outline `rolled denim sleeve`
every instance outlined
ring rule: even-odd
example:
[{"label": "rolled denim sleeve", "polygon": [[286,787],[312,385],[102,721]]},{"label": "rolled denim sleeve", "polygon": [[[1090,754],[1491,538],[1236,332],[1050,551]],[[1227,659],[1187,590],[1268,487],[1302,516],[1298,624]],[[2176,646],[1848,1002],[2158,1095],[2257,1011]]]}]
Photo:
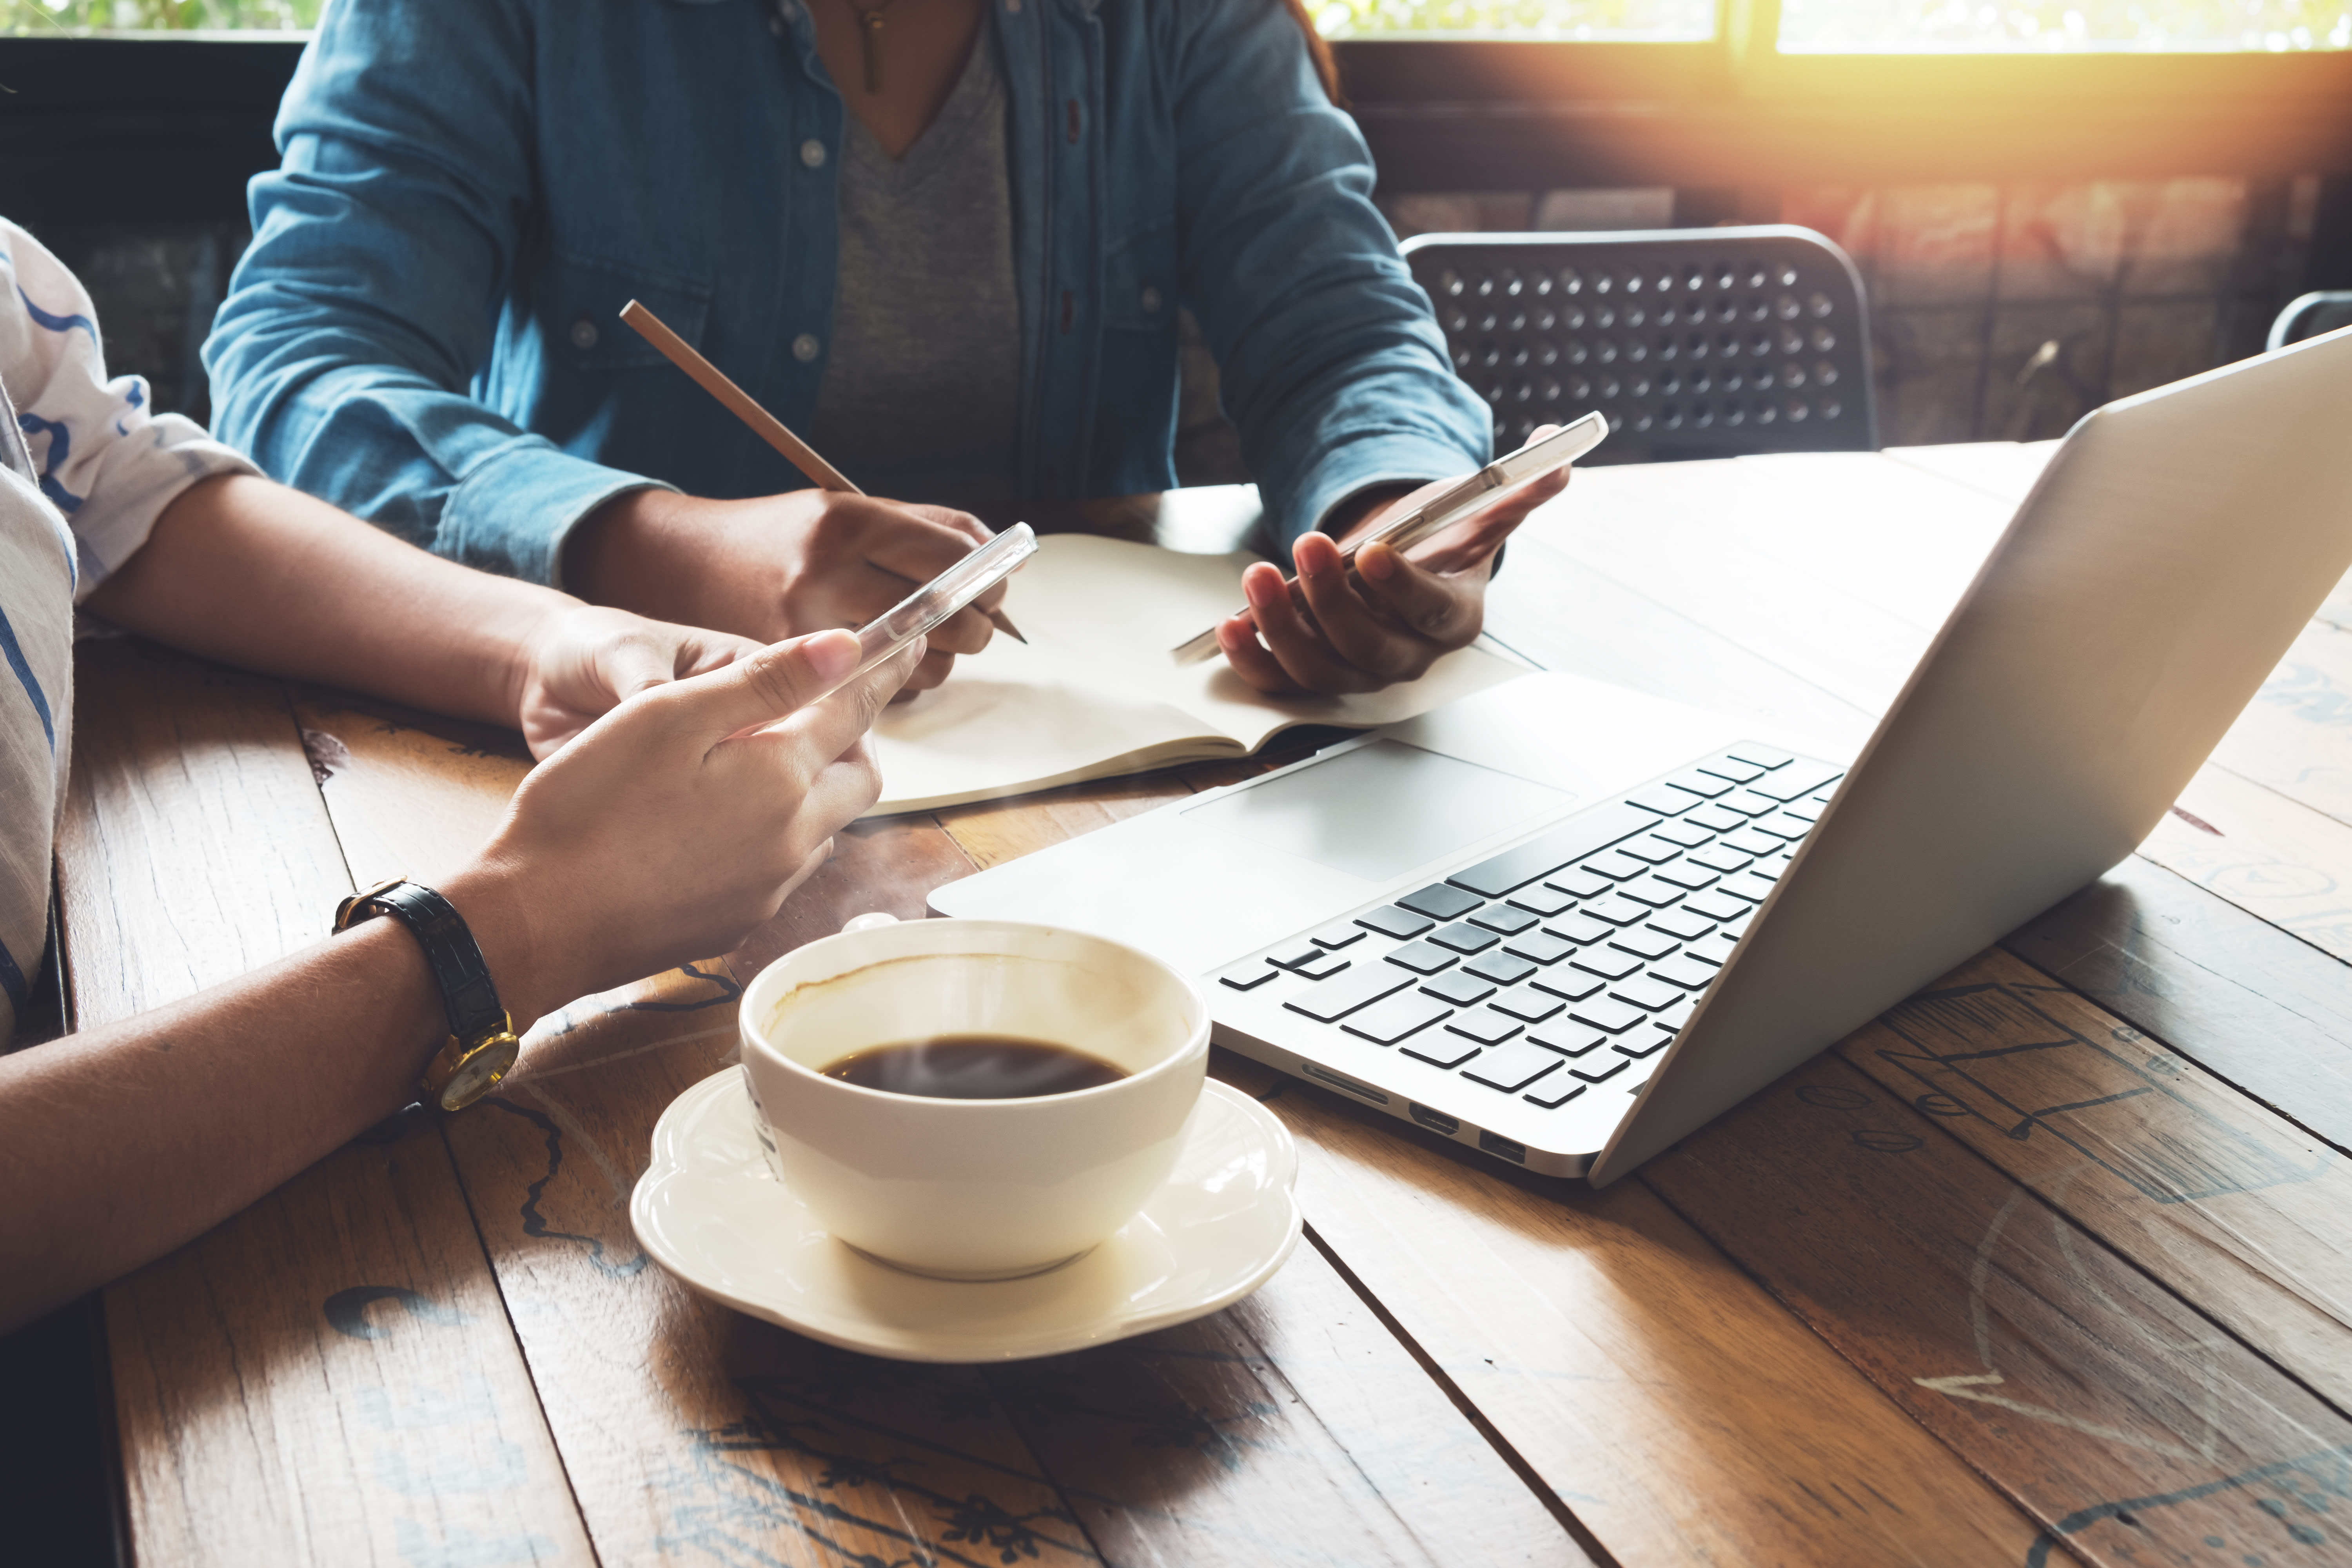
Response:
[{"label": "rolled denim sleeve", "polygon": [[478,402],[471,390],[489,354],[533,195],[532,14],[520,0],[380,0],[331,6],[284,99],[275,130],[283,164],[251,183],[252,239],[203,353],[212,378],[216,435],[252,455],[268,473],[453,560],[530,581],[555,583],[564,537],[596,505],[654,482],[565,452]]},{"label": "rolled denim sleeve", "polygon": [[1325,97],[1291,15],[1274,0],[1197,0],[1175,9],[1184,19],[1172,80],[1180,148],[1180,210],[1184,290],[1218,362],[1224,405],[1242,435],[1244,455],[1285,543],[1318,526],[1338,503],[1377,484],[1423,482],[1464,472],[1492,455],[1488,410],[1453,373],[1441,331],[1370,197],[1374,169],[1355,124]]}]

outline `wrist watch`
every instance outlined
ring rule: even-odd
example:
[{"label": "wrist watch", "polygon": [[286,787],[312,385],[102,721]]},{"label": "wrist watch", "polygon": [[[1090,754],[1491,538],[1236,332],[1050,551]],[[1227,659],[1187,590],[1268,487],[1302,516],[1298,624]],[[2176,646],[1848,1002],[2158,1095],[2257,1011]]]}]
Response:
[{"label": "wrist watch", "polygon": [[419,1085],[426,1102],[446,1112],[465,1109],[495,1087],[517,1060],[520,1046],[509,1016],[501,1005],[478,944],[457,910],[438,891],[402,878],[393,878],[345,899],[338,904],[332,931],[338,934],[381,913],[401,920],[420,945],[446,1013],[450,1035],[425,1069]]}]

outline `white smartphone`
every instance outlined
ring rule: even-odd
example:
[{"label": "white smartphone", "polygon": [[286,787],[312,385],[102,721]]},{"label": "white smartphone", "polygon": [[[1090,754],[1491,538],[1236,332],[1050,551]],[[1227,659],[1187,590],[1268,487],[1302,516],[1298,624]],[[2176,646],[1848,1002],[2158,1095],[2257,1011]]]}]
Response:
[{"label": "white smartphone", "polygon": [[[1433,500],[1351,543],[1342,552],[1342,569],[1351,566],[1358,550],[1377,541],[1402,552],[1493,502],[1507,491],[1565,467],[1598,446],[1610,431],[1607,416],[1596,410],[1461,479]],[[1219,651],[1213,626],[1170,650],[1174,662],[1183,666],[1203,660]]]}]

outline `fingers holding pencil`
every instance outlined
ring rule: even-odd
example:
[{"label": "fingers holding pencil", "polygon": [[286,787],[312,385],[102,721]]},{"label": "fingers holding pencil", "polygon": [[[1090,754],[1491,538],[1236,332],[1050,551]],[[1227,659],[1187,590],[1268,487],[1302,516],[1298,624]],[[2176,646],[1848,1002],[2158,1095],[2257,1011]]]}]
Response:
[{"label": "fingers holding pencil", "polygon": [[[634,298],[621,310],[620,318],[783,457],[819,489],[861,496],[866,493]],[[998,629],[1025,645],[1027,638],[996,604],[1003,597],[1001,585],[981,602],[981,614]],[[945,508],[925,506],[910,509],[941,521],[952,517],[978,531],[971,546],[985,542],[990,534],[975,519]],[[952,648],[957,640],[952,621],[940,630],[950,633],[944,640],[935,633],[933,643]],[[921,584],[938,574],[933,570],[908,575],[911,583]],[[874,563],[887,570],[896,570],[878,560]]]}]

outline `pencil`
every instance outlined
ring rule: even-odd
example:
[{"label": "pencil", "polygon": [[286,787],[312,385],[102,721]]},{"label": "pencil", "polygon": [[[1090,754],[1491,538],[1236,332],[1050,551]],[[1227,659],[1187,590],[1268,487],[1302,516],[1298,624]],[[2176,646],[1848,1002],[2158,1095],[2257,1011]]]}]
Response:
[{"label": "pencil", "polygon": [[[813,483],[825,490],[860,495],[866,493],[696,351],[634,298],[621,310],[619,317],[786,458]],[[989,610],[986,616],[996,627],[1025,645],[1027,639],[1002,610]]]}]

